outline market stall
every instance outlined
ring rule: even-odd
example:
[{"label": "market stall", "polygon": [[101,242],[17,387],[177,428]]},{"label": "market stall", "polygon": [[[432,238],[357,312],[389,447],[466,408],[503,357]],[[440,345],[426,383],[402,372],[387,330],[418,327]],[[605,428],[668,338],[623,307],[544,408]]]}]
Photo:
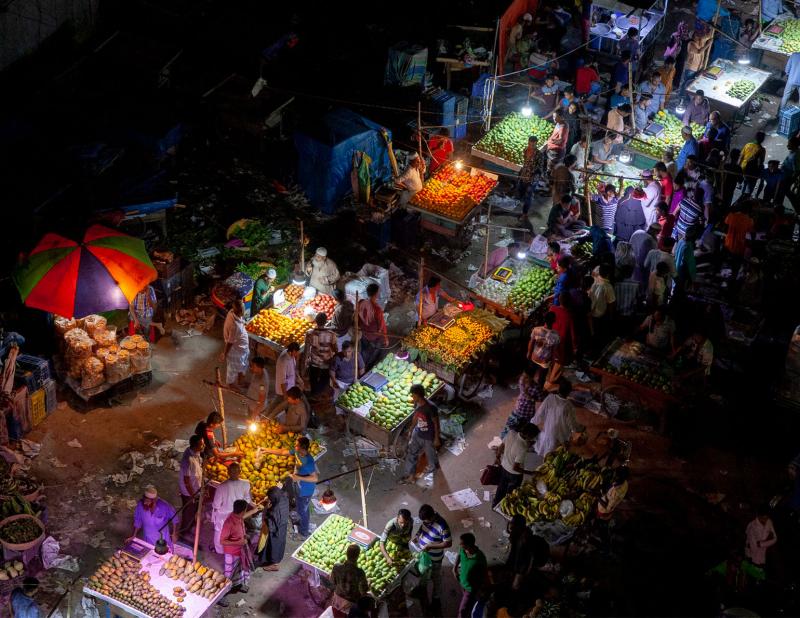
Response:
[{"label": "market stall", "polygon": [[531,314],[539,308],[547,297],[551,295],[554,285],[554,274],[548,263],[526,256],[522,258],[511,254],[501,265],[494,269],[488,277],[482,278],[476,273],[470,281],[470,296],[493,312],[507,319],[516,326],[522,326]]},{"label": "market stall", "polygon": [[410,360],[418,363],[422,368],[432,372],[441,379],[453,385],[463,385],[463,378],[468,370],[508,326],[509,321],[482,309],[463,310],[452,304],[448,304],[443,310],[435,314],[424,324],[412,330],[403,342],[404,348],[408,351]]},{"label": "market stall", "polygon": [[[16,464],[7,462],[5,458],[0,456],[0,545],[2,545],[2,554],[0,562],[0,583],[11,581],[23,576],[30,562],[39,555],[40,547],[45,538],[46,508],[42,501],[43,484],[31,477]],[[0,585],[0,607],[2,607],[3,589]]]},{"label": "market stall", "polygon": [[761,32],[760,36],[753,43],[751,48],[758,51],[760,57],[753,59],[757,65],[783,71],[787,61],[787,57],[793,53],[800,50],[800,19],[797,19],[793,13],[787,12],[778,16],[765,28]]},{"label": "market stall", "polygon": [[685,87],[690,94],[702,89],[705,97],[722,107],[721,113],[733,119],[746,114],[747,104],[751,99],[763,86],[771,74],[767,72],[748,65],[744,65],[724,59],[717,59]]},{"label": "market stall", "polygon": [[413,413],[413,406],[410,399],[409,389],[412,384],[419,383],[425,387],[426,396],[432,398],[442,386],[441,380],[432,373],[420,368],[417,364],[391,354],[385,357],[357,382],[344,391],[337,399],[336,406],[347,415],[346,427],[348,433],[354,433],[368,438],[388,451],[392,450]]},{"label": "market stall", "polygon": [[522,168],[525,150],[528,144],[528,139],[532,134],[538,138],[538,143],[541,147],[549,138],[554,128],[554,124],[535,115],[524,116],[520,113],[514,112],[507,116],[483,136],[471,149],[472,155],[496,165],[503,171],[519,172]]},{"label": "market stall", "polygon": [[108,610],[139,618],[200,618],[230,590],[232,582],[221,573],[200,563],[187,560],[169,552],[163,555],[157,554],[152,545],[141,540],[134,539],[99,566],[83,588],[83,593],[104,603]]},{"label": "market stall", "polygon": [[497,184],[497,176],[471,166],[462,166],[458,161],[441,167],[427,180],[420,191],[413,196],[407,207],[421,213],[421,227],[437,234],[460,241],[468,241],[464,233],[467,226],[478,213],[481,204]]},{"label": "market stall", "polygon": [[649,8],[642,11],[636,9],[632,6],[613,0],[596,0],[592,2],[590,18],[591,27],[589,49],[596,51],[611,57],[617,57],[619,53],[619,41],[626,36],[628,29],[632,27],[639,29],[639,39],[640,57],[646,60],[649,52],[664,27],[665,17],[668,5],[668,0],[657,0]]},{"label": "market stall", "polygon": [[[638,176],[640,169],[652,169],[656,162],[661,160],[664,150],[671,146],[676,154],[682,148],[684,141],[681,132],[684,125],[683,121],[668,111],[662,109],[655,116],[652,122],[632,140],[626,145],[625,149],[633,152],[629,167],[637,168],[626,172],[634,171],[635,174],[625,173],[619,175]],[[702,137],[705,127],[694,123],[690,126],[694,137],[698,139]]]},{"label": "market stall", "polygon": [[[678,376],[678,367],[661,356],[654,353],[640,342],[623,340],[617,337],[605,349],[600,356],[590,367],[591,372],[601,377],[601,385],[604,391],[617,386],[623,386],[638,397],[643,406],[659,414],[662,432],[666,425],[666,411],[679,401],[676,396],[677,388],[675,380]],[[688,384],[683,384],[682,388],[688,388]]]},{"label": "market stall", "polygon": [[320,578],[328,581],[334,565],[344,560],[347,548],[352,542],[359,545],[363,548],[358,560],[358,566],[365,570],[370,593],[378,599],[384,599],[401,584],[403,578],[414,565],[414,557],[410,550],[396,545],[390,541],[386,543],[386,549],[392,559],[391,566],[385,559],[377,541],[381,536],[364,527],[356,525],[351,519],[338,515],[330,515],[314,531],[309,538],[302,543],[292,555],[293,559]]},{"label": "market stall", "polygon": [[242,299],[245,306],[245,315],[249,315],[252,301],[255,281],[245,273],[237,271],[225,279],[215,283],[212,287],[210,296],[212,301],[216,307],[222,311],[227,311],[235,300]]}]

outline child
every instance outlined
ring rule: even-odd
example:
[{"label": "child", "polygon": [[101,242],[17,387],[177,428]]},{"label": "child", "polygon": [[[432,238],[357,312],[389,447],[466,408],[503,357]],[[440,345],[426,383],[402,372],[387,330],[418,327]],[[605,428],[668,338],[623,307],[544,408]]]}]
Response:
[{"label": "child", "polygon": [[666,300],[667,282],[670,268],[666,261],[657,263],[656,270],[650,273],[647,292],[647,304],[650,309],[653,310],[665,304]]},{"label": "child", "polygon": [[755,196],[760,197],[763,188],[764,192],[764,199],[771,202],[776,200],[780,192],[780,186],[782,178],[782,173],[780,169],[780,162],[777,160],[768,160],[767,170],[762,170],[758,188],[756,189]]},{"label": "child", "polygon": [[555,84],[556,77],[553,73],[546,75],[544,84],[538,90],[536,94],[531,94],[530,99],[541,103],[537,107],[538,115],[545,116],[552,112],[556,107],[558,92],[558,88]]}]

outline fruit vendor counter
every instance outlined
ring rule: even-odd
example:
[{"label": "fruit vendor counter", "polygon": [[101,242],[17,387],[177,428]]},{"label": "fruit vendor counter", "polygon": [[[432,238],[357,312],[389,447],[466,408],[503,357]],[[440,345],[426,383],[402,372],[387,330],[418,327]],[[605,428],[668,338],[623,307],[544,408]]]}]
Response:
[{"label": "fruit vendor counter", "polygon": [[161,556],[155,553],[152,545],[136,539],[103,563],[89,579],[83,590],[83,594],[105,603],[109,614],[142,618],[201,618],[231,589],[231,581],[219,572],[171,553]]},{"label": "fruit vendor counter", "polygon": [[463,311],[449,304],[442,313],[442,322],[437,319],[438,313],[431,320],[438,325],[425,324],[412,330],[403,341],[403,347],[408,351],[410,359],[450,384],[456,384],[465,373],[469,366],[495,341],[508,325],[509,321],[482,309],[475,308],[468,311]]},{"label": "fruit vendor counter", "polygon": [[[684,125],[682,119],[667,111],[661,110],[655,115],[653,122],[628,143],[626,149],[634,152],[634,156],[629,167],[635,168],[635,176],[638,176],[641,169],[652,169],[656,162],[660,161],[666,147],[672,146],[676,153],[682,148],[684,141],[681,135],[681,131]],[[697,124],[692,124],[692,133],[697,140],[702,137],[705,127]],[[646,159],[636,156],[635,152],[645,155]],[[632,175],[625,172],[627,176]],[[660,131],[659,127],[664,127]]]},{"label": "fruit vendor counter", "polygon": [[601,385],[603,390],[616,386],[623,386],[640,398],[640,404],[659,415],[662,433],[666,426],[666,411],[679,401],[675,395],[677,391],[675,380],[677,368],[665,359],[651,352],[644,344],[634,341],[625,341],[617,337],[606,348],[601,355],[590,367],[591,372],[601,377]]},{"label": "fruit vendor counter", "polygon": [[541,148],[549,138],[554,128],[554,124],[535,115],[526,118],[519,113],[513,112],[496,125],[473,146],[471,150],[472,155],[490,162],[506,171],[519,172],[522,168],[525,148],[531,135],[536,135]]},{"label": "fruit vendor counter", "polygon": [[464,166],[457,168],[455,164],[449,164],[438,169],[425,183],[420,191],[411,198],[407,208],[421,213],[421,227],[435,233],[451,238],[462,239],[464,228],[478,213],[482,202],[497,185],[497,176],[474,167]]},{"label": "fruit vendor counter", "polygon": [[431,372],[426,371],[408,360],[390,354],[385,357],[356,383],[343,392],[336,401],[336,407],[347,413],[346,430],[348,434],[354,433],[365,437],[389,451],[393,451],[413,411],[409,390],[412,384],[419,383],[425,387],[426,396],[431,399],[443,386],[442,381]]},{"label": "fruit vendor counter", "polygon": [[729,112],[728,116],[736,116],[762,87],[772,74],[749,65],[743,65],[724,59],[717,59],[702,73],[687,85],[687,91],[693,93],[699,90],[703,90],[706,98],[728,108]]},{"label": "fruit vendor counter", "polygon": [[313,327],[313,323],[304,317],[292,317],[291,313],[293,305],[285,304],[277,307],[262,310],[245,325],[249,338],[259,345],[258,351],[260,355],[275,361],[284,349],[292,342],[297,342],[303,348],[306,333]]},{"label": "fruit vendor counter", "polygon": [[507,319],[516,326],[522,326],[533,312],[537,310],[546,298],[552,294],[555,282],[554,275],[547,262],[526,258],[521,260],[510,256],[487,278],[483,279],[475,275],[470,282],[470,296],[490,310]]},{"label": "fruit vendor counter", "polygon": [[[522,515],[531,528],[552,528],[559,533],[553,544],[562,544],[571,538],[577,528],[590,521],[604,484],[613,474],[612,468],[603,468],[591,459],[582,457],[561,446],[548,453],[543,463],[536,470],[531,480],[527,481],[504,497],[494,510],[509,520],[515,515]],[[561,524],[554,526],[547,526],[548,523]]]},{"label": "fruit vendor counter", "polygon": [[349,518],[334,514],[327,517],[297,549],[291,557],[313,574],[316,585],[319,579],[329,581],[331,571],[334,565],[344,561],[347,547],[354,541],[363,548],[358,560],[358,566],[365,570],[370,593],[378,599],[384,599],[401,584],[402,580],[415,563],[414,556],[408,548],[402,548],[390,542],[385,543],[388,552],[394,563],[390,565],[384,558],[378,542],[380,535],[358,525]]},{"label": "fruit vendor counter", "polygon": [[[616,160],[597,169],[591,176],[589,180],[589,185],[590,195],[594,196],[598,193],[600,185],[611,183],[617,190],[618,195],[621,195],[625,188],[629,186],[634,186],[640,182],[634,179],[640,178],[643,169],[652,169],[652,165],[649,165],[651,155],[647,154],[645,158],[639,157],[634,153],[629,153],[632,159],[631,163],[625,164]],[[634,164],[638,162],[642,162],[638,159],[649,162],[639,167]],[[621,176],[625,178],[616,178],[616,176]]]},{"label": "fruit vendor counter", "polygon": [[793,53],[800,50],[800,19],[796,18],[794,14],[788,12],[780,15],[767,26],[752,45],[752,49],[760,52],[760,58],[753,58],[754,63],[759,66],[776,69],[783,71],[787,61],[787,57]]}]

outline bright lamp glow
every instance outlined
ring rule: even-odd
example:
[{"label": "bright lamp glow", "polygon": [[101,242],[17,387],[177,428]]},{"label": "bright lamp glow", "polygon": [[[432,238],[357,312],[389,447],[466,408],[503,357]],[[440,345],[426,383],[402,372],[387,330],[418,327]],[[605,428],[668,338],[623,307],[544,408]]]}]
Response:
[{"label": "bright lamp glow", "polygon": [[461,160],[457,160],[455,163],[455,168],[459,170],[463,168],[463,164]]},{"label": "bright lamp glow", "polygon": [[624,151],[620,153],[619,158],[618,158],[620,162],[625,164],[631,162],[631,156],[629,152],[628,151]]},{"label": "bright lamp glow", "polygon": [[306,282],[304,278],[300,278],[296,276],[296,277],[293,278],[292,283],[295,285],[305,285]]},{"label": "bright lamp glow", "polygon": [[522,107],[521,112],[522,116],[527,118],[531,116],[533,112],[532,108],[528,105],[526,105]]},{"label": "bright lamp glow", "polygon": [[255,433],[258,429],[258,424],[254,421],[249,424],[249,430],[251,433]]},{"label": "bright lamp glow", "polygon": [[526,258],[526,252],[521,250],[517,252],[517,259],[519,259],[521,260]]},{"label": "bright lamp glow", "polygon": [[685,106],[681,103],[679,103],[675,109],[676,114],[680,115],[684,114],[686,110]]},{"label": "bright lamp glow", "polygon": [[745,54],[742,54],[737,60],[738,64],[743,65],[748,65],[750,64],[750,60],[749,55]]},{"label": "bright lamp glow", "polygon": [[404,351],[399,352],[394,355],[396,359],[401,360],[408,360],[409,356],[408,352],[404,350]]}]

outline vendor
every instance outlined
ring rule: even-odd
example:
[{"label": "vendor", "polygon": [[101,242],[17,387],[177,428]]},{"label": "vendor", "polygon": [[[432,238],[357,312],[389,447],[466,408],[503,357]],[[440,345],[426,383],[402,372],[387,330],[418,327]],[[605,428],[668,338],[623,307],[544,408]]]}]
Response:
[{"label": "vendor", "polygon": [[223,446],[220,442],[216,440],[215,431],[221,427],[224,421],[222,416],[215,411],[210,413],[205,421],[201,421],[195,428],[195,434],[200,436],[203,440],[204,445],[203,458],[207,460],[219,461],[223,459],[235,458],[238,454],[234,452],[223,452]]},{"label": "vendor", "polygon": [[344,342],[352,340],[352,332],[354,321],[355,308],[353,302],[349,300],[343,290],[335,289],[333,295],[337,303],[331,319],[330,327],[336,334],[338,343],[341,349]]},{"label": "vendor", "polygon": [[233,304],[226,317],[223,329],[224,349],[221,355],[221,360],[226,363],[226,382],[228,386],[237,386],[244,389],[244,377],[248,368],[249,348],[249,338],[245,327],[244,312],[244,302],[238,298]]},{"label": "vendor", "polygon": [[[339,395],[356,381],[357,377],[361,377],[365,373],[364,361],[360,351],[357,358],[352,344],[349,340],[342,344],[341,351],[334,356],[330,364],[330,384],[334,392],[334,402]],[[358,374],[356,376],[356,359],[357,363]]]},{"label": "vendor", "polygon": [[400,205],[405,206],[415,194],[421,190],[423,186],[426,167],[422,158],[418,154],[414,153],[409,157],[409,163],[405,171],[395,179],[395,185],[402,190],[400,197]]},{"label": "vendor", "polygon": [[334,287],[340,276],[338,269],[335,263],[327,257],[328,253],[326,247],[318,247],[313,258],[306,268],[306,274],[310,275],[310,285],[320,293],[326,294],[330,295],[333,291]]},{"label": "vendor", "polygon": [[279,427],[277,432],[282,433],[293,432],[300,433],[304,433],[307,428],[310,416],[310,410],[301,390],[296,386],[289,388],[286,394],[286,399],[278,405],[272,408],[268,414],[267,419],[275,419],[280,414],[284,412],[283,421],[278,421]]},{"label": "vendor", "polygon": [[256,356],[250,359],[250,369],[251,379],[248,389],[247,395],[250,400],[248,404],[249,419],[255,420],[266,411],[268,400],[267,396],[270,388],[270,381],[269,374],[266,368],[266,363],[264,358]]},{"label": "vendor", "polygon": [[705,333],[698,328],[671,356],[671,358],[681,357],[687,360],[694,366],[693,370],[683,375],[684,378],[701,372],[705,380],[710,374],[713,363],[714,350],[713,345]]},{"label": "vendor", "polygon": [[389,520],[384,528],[384,530],[379,542],[380,549],[384,556],[387,562],[391,565],[393,561],[386,549],[385,543],[390,542],[402,549],[407,550],[412,535],[413,523],[411,512],[407,509],[400,509],[396,517]]},{"label": "vendor", "polygon": [[[170,504],[158,497],[157,489],[152,485],[146,485],[143,496],[137,504],[134,513],[134,525],[131,538],[136,538],[141,531],[143,540],[154,546],[158,540],[163,538],[172,550],[173,542],[178,539],[178,528],[175,521],[176,510]],[[170,530],[168,535],[166,530],[168,526]],[[162,538],[162,528],[164,529]]]},{"label": "vendor", "polygon": [[441,279],[436,275],[429,277],[428,284],[415,297],[415,308],[418,313],[421,305],[421,314],[422,322],[425,322],[438,312],[439,297],[441,296],[451,303],[457,302],[457,300],[445,292],[441,288]]},{"label": "vendor", "polygon": [[450,136],[450,132],[448,128],[444,126],[439,134],[432,137],[428,142],[428,147],[431,153],[431,163],[430,167],[432,172],[436,171],[444,162],[448,160],[450,156],[454,151],[454,146]]},{"label": "vendor", "polygon": [[643,132],[650,123],[650,113],[649,109],[651,104],[652,98],[650,94],[645,93],[640,96],[633,111],[634,117],[634,124],[636,132]]},{"label": "vendor", "polygon": [[606,132],[601,142],[594,144],[592,151],[592,156],[593,162],[604,166],[613,164],[617,148],[615,142],[615,136],[608,132]]},{"label": "vendor", "polygon": [[255,316],[263,309],[268,308],[272,301],[272,297],[275,291],[275,282],[277,275],[275,268],[270,268],[258,278],[255,283],[252,303],[251,316]]}]

